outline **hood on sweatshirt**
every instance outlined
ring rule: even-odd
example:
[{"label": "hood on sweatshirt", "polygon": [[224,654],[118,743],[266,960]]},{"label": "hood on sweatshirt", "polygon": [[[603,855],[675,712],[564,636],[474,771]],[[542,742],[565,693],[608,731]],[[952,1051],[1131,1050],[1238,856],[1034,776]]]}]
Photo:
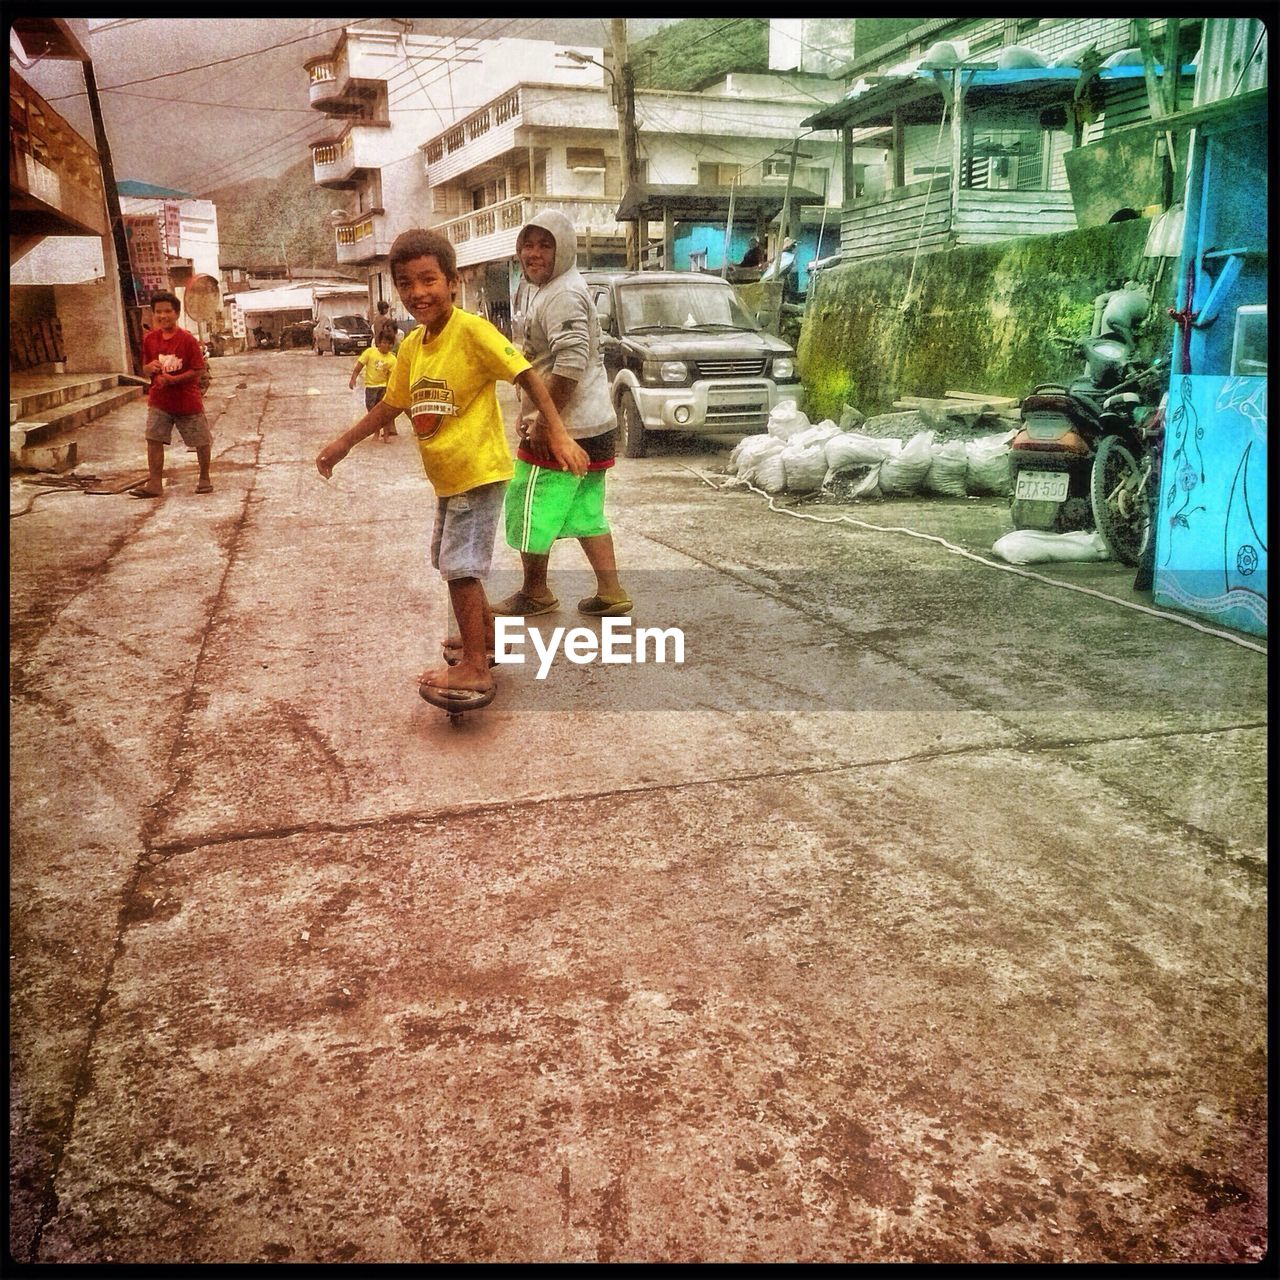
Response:
[{"label": "hood on sweatshirt", "polygon": [[557,244],[554,265],[548,284],[576,265],[576,251],[577,233],[570,219],[562,211],[551,209],[536,214],[527,221],[521,229],[516,239],[516,251],[518,255],[529,228],[540,228],[552,236]]}]

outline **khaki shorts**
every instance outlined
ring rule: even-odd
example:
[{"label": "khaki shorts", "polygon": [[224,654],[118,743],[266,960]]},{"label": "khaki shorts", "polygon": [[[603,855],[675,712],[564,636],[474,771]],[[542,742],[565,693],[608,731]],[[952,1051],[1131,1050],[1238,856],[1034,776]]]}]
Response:
[{"label": "khaki shorts", "polygon": [[176,415],[149,405],[145,431],[145,439],[168,445],[172,438],[172,429],[176,425],[182,440],[189,447],[195,448],[211,445],[213,437],[204,412],[188,415]]}]

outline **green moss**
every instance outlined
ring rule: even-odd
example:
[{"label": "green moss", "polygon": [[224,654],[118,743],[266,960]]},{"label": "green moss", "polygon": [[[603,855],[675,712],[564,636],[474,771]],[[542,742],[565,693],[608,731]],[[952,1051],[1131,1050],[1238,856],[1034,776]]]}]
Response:
[{"label": "green moss", "polygon": [[809,417],[836,417],[846,401],[868,414],[886,411],[900,395],[939,396],[952,389],[992,395],[1022,396],[1034,384],[1073,376],[1078,362],[1066,343],[1055,343],[1052,334],[1077,339],[1088,335],[1095,296],[1117,280],[1134,276],[1141,262],[1147,223],[1137,220],[1098,228],[920,255],[913,278],[909,254],[823,271],[808,307],[798,349]]}]

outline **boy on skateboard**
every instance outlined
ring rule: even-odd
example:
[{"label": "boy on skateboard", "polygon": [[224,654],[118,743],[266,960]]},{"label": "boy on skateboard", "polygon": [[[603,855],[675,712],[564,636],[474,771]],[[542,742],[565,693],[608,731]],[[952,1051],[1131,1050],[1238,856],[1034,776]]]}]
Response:
[{"label": "boy on skateboard", "polygon": [[544,382],[570,433],[590,458],[585,476],[563,467],[547,447],[546,430],[537,407],[524,395],[514,478],[505,496],[506,541],[522,555],[522,587],[496,607],[498,614],[528,616],[554,611],[559,603],[547,583],[549,556],[555,540],[576,537],[596,575],[596,594],[578,601],[578,612],[591,616],[621,616],[631,612],[632,602],[618,580],[613,541],[604,510],[605,476],[615,459],[616,420],[601,354],[599,321],[585,282],[576,266],[577,232],[566,214],[550,209],[528,220],[515,241],[523,276],[513,304],[513,337]]},{"label": "boy on skateboard", "polygon": [[496,393],[499,377],[515,382],[543,412],[550,454],[566,469],[580,475],[587,469],[587,456],[569,436],[544,383],[502,333],[486,320],[452,306],[458,280],[453,244],[439,232],[415,228],[400,235],[390,249],[389,266],[402,303],[419,324],[404,340],[386,394],[364,417],[324,447],[315,462],[325,479],[357,442],[389,426],[401,411],[409,414],[425,471],[438,497],[431,560],[447,583],[462,639],[462,660],[424,671],[419,678],[420,689],[445,694],[461,709],[491,701],[494,687],[486,652],[493,644],[494,618],[482,582],[490,567],[495,534],[512,465]]}]

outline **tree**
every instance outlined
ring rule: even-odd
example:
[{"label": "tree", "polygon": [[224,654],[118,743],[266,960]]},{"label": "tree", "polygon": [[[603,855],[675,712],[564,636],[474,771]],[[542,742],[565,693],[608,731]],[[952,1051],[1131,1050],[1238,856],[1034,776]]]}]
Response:
[{"label": "tree", "polygon": [[637,87],[686,91],[711,78],[732,72],[759,72],[768,70],[768,20],[760,18],[719,18],[686,18],[631,46],[631,59]]}]

